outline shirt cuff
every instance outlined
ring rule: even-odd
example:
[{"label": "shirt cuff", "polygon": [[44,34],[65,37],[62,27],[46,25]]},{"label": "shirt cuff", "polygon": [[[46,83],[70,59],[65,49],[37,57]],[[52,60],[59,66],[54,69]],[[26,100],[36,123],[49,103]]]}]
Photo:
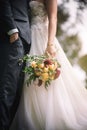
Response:
[{"label": "shirt cuff", "polygon": [[6,34],[10,35],[15,34],[13,33],[19,32],[17,28],[11,30]]}]

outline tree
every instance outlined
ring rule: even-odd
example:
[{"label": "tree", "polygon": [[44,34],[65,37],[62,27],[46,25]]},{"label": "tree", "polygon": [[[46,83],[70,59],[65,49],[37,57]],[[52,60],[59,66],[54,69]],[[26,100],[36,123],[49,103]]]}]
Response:
[{"label": "tree", "polygon": [[[86,60],[87,55],[86,57],[83,57],[79,58],[79,53],[81,48],[81,44],[78,37],[78,31],[76,31],[76,33],[69,35],[69,30],[76,29],[76,25],[77,23],[81,23],[82,25],[82,20],[83,20],[82,18],[83,10],[85,10],[87,6],[87,0],[72,0],[78,3],[78,5],[77,10],[75,15],[76,15],[74,23],[70,24],[71,25],[67,28],[65,29],[67,30],[63,30],[62,26],[66,25],[65,24],[65,23],[69,23],[69,20],[71,16],[70,15],[68,10],[67,12],[67,9],[65,5],[66,5],[67,3],[68,5],[70,0],[62,0],[62,2],[58,7],[58,22],[57,35],[58,39],[62,46],[68,58],[72,64],[76,64],[76,61],[82,69],[86,72],[86,75],[87,75],[87,71],[86,71],[87,67],[87,58]],[[86,86],[87,84],[87,77],[86,79]],[[83,63],[83,59],[84,61],[86,63]],[[79,59],[79,63],[78,61]]]},{"label": "tree", "polygon": [[[68,33],[69,29],[74,28],[75,28],[74,25],[76,24],[72,24],[67,28],[65,29],[67,30],[63,30],[62,28],[62,24],[63,25],[68,22],[70,21],[68,21],[70,17],[70,16],[69,12],[65,6],[64,1],[60,6],[59,4],[58,11],[58,23],[57,30],[57,34],[59,41],[61,44],[68,58],[72,64],[76,63],[79,53],[79,52],[81,48],[81,44],[78,38],[78,34],[76,33],[77,34],[72,34],[68,35]],[[65,1],[65,3],[67,2],[69,1]]]},{"label": "tree", "polygon": [[86,84],[86,89],[87,87],[87,55],[83,55],[85,56],[80,57],[78,61],[78,62],[80,66],[86,73],[86,80],[85,78]]}]

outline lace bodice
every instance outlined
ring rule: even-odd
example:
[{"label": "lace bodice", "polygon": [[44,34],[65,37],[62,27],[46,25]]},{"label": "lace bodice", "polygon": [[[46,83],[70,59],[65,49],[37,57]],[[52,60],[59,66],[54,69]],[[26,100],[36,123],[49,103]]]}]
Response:
[{"label": "lace bodice", "polygon": [[31,13],[31,24],[39,24],[37,23],[42,24],[44,23],[45,25],[48,21],[46,9],[43,3],[36,1],[32,1],[28,4],[30,5]]}]

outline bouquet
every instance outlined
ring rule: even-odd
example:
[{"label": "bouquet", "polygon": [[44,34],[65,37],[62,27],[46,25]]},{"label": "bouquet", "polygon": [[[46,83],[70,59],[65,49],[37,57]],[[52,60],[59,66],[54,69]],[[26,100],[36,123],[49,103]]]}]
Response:
[{"label": "bouquet", "polygon": [[32,80],[34,82],[37,78],[38,80],[38,86],[42,86],[40,85],[44,84],[46,88],[47,88],[49,84],[50,84],[52,80],[54,80],[59,77],[60,73],[60,69],[61,65],[59,63],[56,59],[51,57],[52,56],[44,55],[39,56],[35,55],[31,56],[29,55],[25,55],[23,58],[23,62],[24,60],[27,64],[23,71],[26,73],[28,78],[27,79],[27,83],[28,85],[31,84]]}]

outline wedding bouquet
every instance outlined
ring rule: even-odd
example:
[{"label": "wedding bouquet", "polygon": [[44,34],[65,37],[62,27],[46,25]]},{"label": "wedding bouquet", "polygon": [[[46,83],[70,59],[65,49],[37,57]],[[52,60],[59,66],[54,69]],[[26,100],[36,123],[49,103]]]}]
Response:
[{"label": "wedding bouquet", "polygon": [[28,55],[27,55],[23,57],[23,62],[24,60],[27,64],[25,68],[24,67],[24,71],[27,75],[28,79],[27,78],[27,83],[28,85],[31,84],[32,80],[34,82],[37,78],[38,80],[38,86],[41,86],[43,84],[46,86],[44,87],[48,87],[48,85],[52,82],[50,81],[54,80],[59,77],[60,73],[60,68],[61,66],[58,61],[50,56],[46,55],[37,56],[37,55],[32,56]]}]

